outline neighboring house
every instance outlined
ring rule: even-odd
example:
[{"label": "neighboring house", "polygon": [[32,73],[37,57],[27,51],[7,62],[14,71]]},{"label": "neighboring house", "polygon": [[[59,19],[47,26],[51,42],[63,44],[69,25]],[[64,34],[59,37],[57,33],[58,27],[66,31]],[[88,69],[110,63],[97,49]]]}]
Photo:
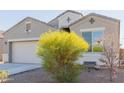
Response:
[{"label": "neighboring house", "polygon": [[121,63],[123,63],[124,65],[124,49],[120,49],[120,59]]},{"label": "neighboring house", "polygon": [[2,60],[3,48],[3,34],[1,30],[0,32],[0,63]]},{"label": "neighboring house", "polygon": [[48,25],[48,24],[33,18],[29,17],[28,17],[24,19],[20,22],[15,25],[4,33],[4,59],[3,57],[4,62],[15,63],[39,63],[41,62],[40,58],[37,57],[36,53],[36,49],[37,43],[41,34],[49,30],[50,29],[54,29],[54,28]]},{"label": "neighboring house", "polygon": [[113,46],[118,52],[119,55],[120,29],[120,21],[116,19],[104,16],[97,14],[92,13],[88,15],[84,16],[81,13],[69,10],[68,10],[58,16],[49,22],[47,23],[42,22],[38,20],[31,18],[30,17],[26,18],[14,26],[4,33],[5,40],[4,41],[4,60],[5,62],[22,63],[39,63],[40,61],[41,60],[37,57],[35,52],[36,48],[36,44],[39,38],[40,34],[44,33],[45,32],[49,30],[47,29],[54,29],[67,28],[71,30],[72,31],[76,32],[79,36],[84,37],[85,40],[89,43],[90,47],[88,53],[86,53],[80,58],[79,62],[82,63],[86,61],[90,62],[93,61],[97,62],[97,64],[101,64],[102,63],[98,60],[101,56],[102,49],[96,49],[96,46],[94,45],[98,45],[102,40],[103,39],[105,40],[105,44],[110,44],[111,40],[114,40],[114,42]]},{"label": "neighboring house", "polygon": [[124,58],[124,49],[120,49],[120,58]]}]

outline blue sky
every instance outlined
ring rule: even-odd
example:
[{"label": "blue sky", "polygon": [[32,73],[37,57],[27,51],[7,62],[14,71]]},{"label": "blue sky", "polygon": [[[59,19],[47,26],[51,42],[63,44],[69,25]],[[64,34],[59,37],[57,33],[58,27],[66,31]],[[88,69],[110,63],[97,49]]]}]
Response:
[{"label": "blue sky", "polygon": [[[8,29],[20,21],[24,18],[28,16],[39,19],[40,20],[46,22],[50,21],[52,19],[64,11],[56,10],[43,10],[45,11],[41,10],[43,11],[37,10],[38,11],[34,10],[35,11],[30,10],[20,11],[21,10],[17,11],[18,10],[14,11],[0,10],[0,30],[6,31]],[[123,46],[120,46],[124,48],[124,11],[122,11],[116,10],[118,11],[111,10],[113,11],[109,10],[111,11],[105,10],[98,11],[96,10],[77,10],[80,12],[84,15],[87,15],[89,13],[96,13],[111,17],[116,18],[120,20],[120,41],[122,45]]]}]

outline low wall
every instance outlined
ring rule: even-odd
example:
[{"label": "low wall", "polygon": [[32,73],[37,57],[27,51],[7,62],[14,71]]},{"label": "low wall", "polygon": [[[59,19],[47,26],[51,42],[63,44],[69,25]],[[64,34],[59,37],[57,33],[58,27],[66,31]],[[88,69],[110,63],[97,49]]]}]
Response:
[{"label": "low wall", "polygon": [[97,65],[103,65],[105,64],[101,62],[98,60],[102,57],[101,53],[86,53],[82,55],[77,62],[81,64],[82,64],[86,61],[89,61],[94,62],[92,61],[96,62]]}]

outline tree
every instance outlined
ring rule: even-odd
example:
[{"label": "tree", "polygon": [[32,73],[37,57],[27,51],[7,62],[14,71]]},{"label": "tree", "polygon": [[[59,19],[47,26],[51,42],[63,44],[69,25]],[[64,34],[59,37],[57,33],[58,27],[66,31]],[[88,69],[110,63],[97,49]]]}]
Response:
[{"label": "tree", "polygon": [[50,31],[43,34],[41,36],[38,44],[37,51],[38,56],[42,58],[43,62],[43,68],[52,74],[54,78],[58,80],[60,82],[73,82],[75,81],[77,76],[80,72],[80,68],[79,64],[75,62],[79,57],[82,53],[88,50],[88,43],[81,37],[77,35],[73,32],[70,32],[70,33],[60,30],[62,31],[58,30],[60,31]]},{"label": "tree", "polygon": [[103,57],[99,59],[101,60],[100,61],[105,63],[109,71],[110,80],[112,83],[113,80],[113,76],[117,74],[118,72],[117,71],[119,64],[119,54],[117,50],[115,49],[113,45],[114,45],[114,44],[111,40],[109,45],[107,45],[104,43],[102,44],[104,52],[102,53]]}]

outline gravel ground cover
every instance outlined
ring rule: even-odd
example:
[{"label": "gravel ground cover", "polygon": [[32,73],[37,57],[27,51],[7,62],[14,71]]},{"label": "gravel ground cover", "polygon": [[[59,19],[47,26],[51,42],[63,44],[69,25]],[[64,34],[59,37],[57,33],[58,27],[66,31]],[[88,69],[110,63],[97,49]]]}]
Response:
[{"label": "gravel ground cover", "polygon": [[[50,74],[43,70],[44,69],[39,68],[31,71],[29,71],[18,74],[10,76],[8,82],[6,83],[57,83],[57,81],[52,79]],[[110,83],[109,78],[109,74],[107,70],[92,70],[91,72],[85,71],[81,71],[83,72],[79,75],[77,83]],[[119,69],[119,73],[118,78],[115,78],[113,82],[114,83],[124,83],[124,69]]]}]

